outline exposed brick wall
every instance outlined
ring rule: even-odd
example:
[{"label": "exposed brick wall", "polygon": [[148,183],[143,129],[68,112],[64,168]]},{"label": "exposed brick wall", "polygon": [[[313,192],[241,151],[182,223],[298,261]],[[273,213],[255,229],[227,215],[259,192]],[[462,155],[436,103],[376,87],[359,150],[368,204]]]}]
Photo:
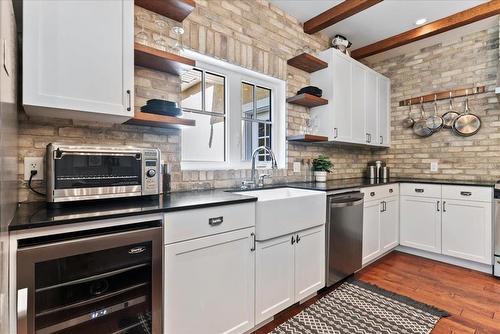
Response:
[{"label": "exposed brick wall", "polygon": [[[493,180],[500,178],[500,134],[497,130],[500,125],[500,112],[494,90],[498,60],[498,28],[465,36],[462,40],[445,45],[437,45],[409,54],[371,65],[378,71],[392,79],[392,149],[380,150],[325,144],[301,144],[291,143],[287,145],[288,169],[272,172],[274,182],[304,180],[305,173],[293,173],[292,162],[311,159],[320,154],[329,154],[335,165],[335,171],[328,178],[361,177],[368,161],[377,158],[387,159],[393,175],[401,176]],[[309,74],[286,65],[286,60],[298,54],[300,49],[307,46],[314,50],[322,50],[328,47],[328,39],[322,34],[305,35],[298,21],[264,0],[197,0],[197,8],[183,23],[185,30],[183,41],[185,47],[245,67],[286,80],[289,97],[309,82]],[[172,190],[200,189],[235,186],[250,175],[249,170],[180,171],[180,131],[176,130],[128,125],[109,125],[58,119],[28,118],[22,113],[19,126],[19,163],[20,201],[43,200],[27,190],[22,177],[24,156],[41,156],[48,142],[122,144],[159,147],[165,160],[172,165]],[[478,135],[470,138],[459,138],[445,130],[426,139],[416,138],[410,130],[402,129],[401,122],[408,110],[397,106],[398,100],[449,88],[470,86],[475,83],[488,86],[488,93],[472,98],[471,107],[483,119],[483,127]],[[137,108],[151,98],[179,99],[179,78],[163,73],[135,67],[135,103]],[[300,106],[288,105],[287,129],[289,135],[299,134],[309,130],[309,110]],[[144,12],[148,15],[144,26],[151,40],[159,35],[158,27],[154,22],[156,15],[136,6],[136,14]],[[430,160],[440,160],[440,172],[430,174],[429,165]],[[169,31],[169,44],[174,45],[174,35]],[[445,101],[438,104],[443,113],[447,105]],[[463,99],[457,99],[456,106],[461,109]],[[141,27],[141,22],[136,22],[136,33]],[[164,18],[171,26],[176,23]],[[426,105],[426,111],[431,111],[431,105]]]},{"label": "exposed brick wall", "polygon": [[[287,80],[289,96],[308,83],[310,74],[286,65],[286,60],[298,54],[305,45],[314,50],[322,50],[328,47],[328,38],[321,34],[309,35],[304,33],[298,21],[264,0],[197,0],[197,7],[182,24],[185,30],[183,41],[185,47],[268,75]],[[107,125],[56,119],[29,118],[24,113],[20,117],[20,141],[19,163],[20,201],[43,200],[27,190],[23,177],[23,160],[25,156],[42,156],[45,146],[49,142],[122,144],[160,147],[164,159],[171,163],[173,172],[172,181],[172,190],[200,189],[235,186],[250,175],[248,170],[194,171],[180,171],[180,130],[175,130],[127,125]],[[293,144],[287,146],[288,154],[288,170],[273,171],[273,182],[281,182],[287,180],[304,180],[305,173],[293,173],[292,162],[310,159],[321,153],[329,154],[337,168],[330,178],[361,177],[367,161],[372,156],[369,149],[334,147],[323,144]],[[154,98],[179,99],[179,77],[136,67],[135,72],[135,107],[143,105],[147,99]],[[287,134],[298,134],[308,130],[309,110],[300,106],[288,105]],[[144,28],[150,36],[150,46],[159,47],[152,44],[153,39],[159,37],[159,27],[155,24],[156,14],[136,6],[136,14],[147,13]],[[175,44],[174,35],[170,30],[166,34],[169,45]],[[136,33],[141,29],[142,24],[140,15],[136,15]],[[172,27],[176,22],[164,18]],[[37,188],[43,184],[36,182]]]},{"label": "exposed brick wall", "polygon": [[[494,91],[497,77],[499,31],[498,26],[482,31],[469,34],[456,41],[451,41],[447,44],[438,44],[401,56],[368,65],[391,79],[392,87],[391,115],[392,119],[392,148],[379,152],[375,152],[374,156],[387,161],[393,176],[422,177],[440,179],[475,180],[495,181],[500,178],[500,107]],[[397,102],[404,99],[449,89],[473,87],[473,85],[486,85],[487,93],[470,97],[470,108],[482,119],[482,127],[477,135],[470,137],[459,137],[444,129],[428,138],[420,138],[413,134],[411,129],[403,129],[402,120],[407,117],[408,107],[399,107]],[[464,98],[456,98],[454,102],[455,109],[462,112],[464,108]],[[441,115],[448,110],[448,100],[438,102],[438,110]],[[430,161],[439,161],[439,173],[430,173]],[[429,116],[433,111],[433,103],[426,103],[424,108]],[[413,118],[419,118],[419,108],[414,106]]]}]

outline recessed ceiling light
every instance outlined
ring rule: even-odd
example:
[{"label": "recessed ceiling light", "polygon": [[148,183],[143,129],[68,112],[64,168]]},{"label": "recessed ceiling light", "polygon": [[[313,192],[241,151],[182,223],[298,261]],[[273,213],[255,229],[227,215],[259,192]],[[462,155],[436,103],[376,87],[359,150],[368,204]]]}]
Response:
[{"label": "recessed ceiling light", "polygon": [[421,25],[427,22],[427,19],[426,18],[423,18],[419,19],[415,21],[415,25]]}]

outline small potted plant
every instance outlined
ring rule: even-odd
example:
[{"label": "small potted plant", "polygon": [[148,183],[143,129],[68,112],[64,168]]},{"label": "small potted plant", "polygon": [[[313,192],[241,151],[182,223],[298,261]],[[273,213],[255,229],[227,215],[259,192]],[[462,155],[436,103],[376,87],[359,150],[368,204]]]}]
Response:
[{"label": "small potted plant", "polygon": [[312,165],[313,165],[314,175],[317,183],[318,182],[326,182],[327,174],[331,172],[333,169],[333,163],[331,162],[329,157],[324,155],[320,155],[318,158],[314,159]]}]

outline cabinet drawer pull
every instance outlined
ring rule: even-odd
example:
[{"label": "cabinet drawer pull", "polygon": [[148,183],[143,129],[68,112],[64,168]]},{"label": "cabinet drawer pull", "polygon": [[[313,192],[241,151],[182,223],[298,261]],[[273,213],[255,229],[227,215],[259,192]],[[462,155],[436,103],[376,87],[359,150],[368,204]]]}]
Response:
[{"label": "cabinet drawer pull", "polygon": [[372,197],[375,196],[375,192],[370,192],[370,196]]},{"label": "cabinet drawer pull", "polygon": [[446,201],[443,201],[442,207],[443,211],[443,212],[447,212],[446,209]]},{"label": "cabinet drawer pull", "polygon": [[291,244],[293,245],[295,242],[295,238],[293,235],[291,239]]},{"label": "cabinet drawer pull", "polygon": [[338,128],[334,128],[334,138],[337,138],[338,136]]},{"label": "cabinet drawer pull", "polygon": [[299,235],[297,235],[296,237],[296,241],[298,244],[301,239]]},{"label": "cabinet drawer pull", "polygon": [[440,210],[440,201],[437,201],[437,212],[441,211]]},{"label": "cabinet drawer pull", "polygon": [[223,221],[223,216],[219,216],[221,217],[217,217],[209,218],[209,225],[212,226],[216,226],[220,225]]},{"label": "cabinet drawer pull", "polygon": [[462,191],[459,193],[463,196],[470,196],[473,194],[471,192],[463,191]]},{"label": "cabinet drawer pull", "polygon": [[424,189],[419,188],[415,188],[415,192],[419,193],[423,193],[424,191]]},{"label": "cabinet drawer pull", "polygon": [[252,240],[252,246],[250,250],[253,252],[254,250],[255,252],[256,246],[255,234],[252,232],[250,236],[251,236]]},{"label": "cabinet drawer pull", "polygon": [[127,111],[131,111],[131,92],[132,91],[128,90],[126,92],[128,96],[128,104]]},{"label": "cabinet drawer pull", "polygon": [[383,136],[380,136],[380,144],[383,144],[384,140],[383,142]]}]

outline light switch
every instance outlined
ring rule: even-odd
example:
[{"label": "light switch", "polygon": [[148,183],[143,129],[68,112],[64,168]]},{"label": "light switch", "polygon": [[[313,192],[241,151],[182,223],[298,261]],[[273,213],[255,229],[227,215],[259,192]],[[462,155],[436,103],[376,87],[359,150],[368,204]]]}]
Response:
[{"label": "light switch", "polygon": [[296,173],[300,173],[301,171],[301,163],[299,162],[294,162],[293,165],[293,172]]},{"label": "light switch", "polygon": [[433,172],[438,172],[439,166],[438,161],[432,161],[430,164],[430,171]]}]

